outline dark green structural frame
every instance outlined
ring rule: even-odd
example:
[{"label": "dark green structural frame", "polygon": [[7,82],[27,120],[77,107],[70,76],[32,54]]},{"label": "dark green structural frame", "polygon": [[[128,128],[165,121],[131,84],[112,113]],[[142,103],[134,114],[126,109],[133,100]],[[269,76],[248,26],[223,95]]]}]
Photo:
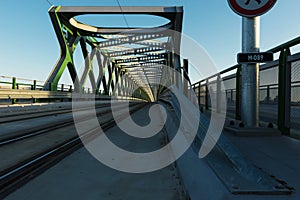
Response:
[{"label": "dark green structural frame", "polygon": [[[139,77],[134,73],[130,73],[132,68],[144,74],[146,80],[150,80],[154,77],[158,77],[162,71],[158,70],[158,65],[168,65],[180,71],[180,58],[177,54],[173,53],[173,59],[169,61],[168,53],[173,52],[179,52],[181,37],[174,37],[174,35],[170,30],[180,33],[182,29],[183,7],[123,7],[120,11],[120,7],[94,7],[52,6],[49,10],[49,14],[57,36],[61,50],[60,58],[50,74],[44,86],[44,90],[53,91],[57,91],[59,82],[65,70],[68,69],[71,78],[76,92],[84,92],[84,87],[88,78],[90,79],[93,93],[109,95],[126,95],[128,92],[128,88],[140,88],[133,94],[138,94],[146,99],[151,99],[150,96],[157,96],[157,94],[153,94],[153,89],[151,85],[145,86],[147,83],[142,86],[138,86]],[[149,28],[117,27],[97,27],[82,23],[76,20],[76,16],[84,15],[89,14],[95,15],[100,14],[132,14],[136,15],[143,14],[163,17],[169,20],[167,24],[157,27]],[[85,61],[83,73],[79,76],[74,62],[74,53],[79,44]],[[131,43],[140,44],[132,48],[119,51],[109,49],[109,48],[124,45],[133,44]],[[93,69],[93,64],[96,58],[99,69],[99,74],[94,74]],[[162,38],[167,38],[164,43],[149,42],[149,40],[156,40]],[[131,86],[135,83],[135,87]],[[99,90],[103,87],[103,91]]]}]

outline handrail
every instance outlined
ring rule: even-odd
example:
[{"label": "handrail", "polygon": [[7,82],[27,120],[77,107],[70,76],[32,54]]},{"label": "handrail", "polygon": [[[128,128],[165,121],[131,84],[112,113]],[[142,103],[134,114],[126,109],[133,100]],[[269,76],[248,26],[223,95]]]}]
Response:
[{"label": "handrail", "polygon": [[296,38],[294,38],[294,39],[287,42],[271,49],[268,51],[275,53],[279,52],[283,50],[299,44],[300,44],[300,36]]},{"label": "handrail", "polygon": [[[0,76],[0,79],[4,79],[5,80],[0,80],[0,87],[6,85],[8,89],[8,87],[9,87],[13,89],[18,89],[19,86],[28,86],[30,87],[29,90],[42,90],[44,86],[44,82],[43,81],[26,79],[24,78],[20,78],[5,76]],[[59,90],[62,91],[69,92],[72,85],[62,83],[57,87],[61,89]],[[24,81],[22,82],[16,82],[18,81]],[[85,88],[83,89],[87,89],[89,88]],[[10,80],[10,81],[8,80],[9,78]],[[12,86],[9,86],[10,85]]]},{"label": "handrail", "polygon": [[[296,45],[300,44],[300,36],[299,36],[287,42],[277,46],[273,48],[268,50],[270,52],[277,53],[283,50],[287,49]],[[237,64],[224,70],[216,74],[210,76],[195,83],[191,85],[192,87],[195,86],[200,83],[204,81],[208,80],[217,76],[228,72],[238,68],[241,65]]]}]

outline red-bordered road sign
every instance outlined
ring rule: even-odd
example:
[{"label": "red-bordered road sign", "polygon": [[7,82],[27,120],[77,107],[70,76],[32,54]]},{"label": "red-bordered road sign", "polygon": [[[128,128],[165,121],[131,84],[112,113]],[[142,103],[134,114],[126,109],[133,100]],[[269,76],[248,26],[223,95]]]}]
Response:
[{"label": "red-bordered road sign", "polygon": [[238,14],[242,16],[248,17],[252,17],[259,16],[265,13],[271,9],[275,4],[277,0],[228,0],[228,2],[233,11]]}]

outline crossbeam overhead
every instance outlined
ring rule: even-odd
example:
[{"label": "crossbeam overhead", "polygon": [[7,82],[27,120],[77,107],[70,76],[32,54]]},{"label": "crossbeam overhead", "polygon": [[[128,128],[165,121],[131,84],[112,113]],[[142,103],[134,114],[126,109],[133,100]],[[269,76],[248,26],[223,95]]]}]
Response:
[{"label": "crossbeam overhead", "polygon": [[[55,30],[61,49],[61,53],[60,58],[47,80],[44,87],[45,90],[57,90],[58,83],[67,66],[72,79],[76,92],[83,92],[87,80],[89,79],[94,92],[108,95],[117,93],[114,90],[122,90],[122,88],[127,91],[118,91],[120,96],[128,93],[128,88],[139,88],[139,97],[153,102],[158,95],[153,93],[152,82],[160,84],[164,65],[175,68],[180,72],[180,65],[179,56],[174,55],[170,57],[169,54],[180,49],[180,37],[174,37],[174,31],[181,34],[182,27],[183,7],[121,7],[98,7],[52,6],[49,10],[49,14]],[[161,16],[169,21],[165,24],[157,27],[138,28],[134,27],[97,27],[77,21],[75,17],[87,14],[94,15],[117,14]],[[77,74],[77,69],[74,63],[74,55],[75,49],[81,47],[82,53],[85,60],[83,74]],[[99,69],[98,75],[93,72],[95,68]]]}]

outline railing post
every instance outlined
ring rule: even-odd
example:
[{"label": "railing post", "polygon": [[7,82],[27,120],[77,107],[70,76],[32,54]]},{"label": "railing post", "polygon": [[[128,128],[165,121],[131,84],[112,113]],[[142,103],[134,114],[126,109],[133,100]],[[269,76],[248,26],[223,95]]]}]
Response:
[{"label": "railing post", "polygon": [[[13,77],[12,80],[12,89],[17,89],[17,84],[16,77]],[[14,104],[18,101],[16,99],[12,99],[12,104]]]},{"label": "railing post", "polygon": [[206,80],[205,91],[205,109],[208,110],[209,110],[209,102],[208,104],[209,98],[209,94],[208,83],[208,79]]},{"label": "railing post", "polygon": [[[33,82],[32,90],[36,90],[37,86],[37,82],[35,79]],[[37,101],[34,97],[32,100],[33,103],[36,103]]]},{"label": "railing post", "polygon": [[200,109],[201,106],[201,82],[199,82],[198,91],[198,103]]},{"label": "railing post", "polygon": [[267,86],[267,96],[266,99],[267,97],[266,102],[268,105],[270,102],[270,86]]},{"label": "railing post", "polygon": [[35,79],[33,82],[33,86],[32,90],[36,90],[37,88],[37,81]]},{"label": "railing post", "polygon": [[61,92],[64,92],[64,84],[62,84],[61,87]]},{"label": "railing post", "polygon": [[220,73],[217,78],[217,84],[216,99],[216,112],[219,113],[221,112],[221,103],[222,99],[220,98],[222,98],[221,91],[221,80]]},{"label": "railing post", "polygon": [[70,86],[69,91],[70,92],[72,92],[72,86]]},{"label": "railing post", "polygon": [[183,62],[183,90],[186,97],[188,97],[188,78],[189,80],[188,73],[188,66],[189,64],[187,59],[184,59]]},{"label": "railing post", "polygon": [[289,135],[290,133],[290,109],[291,89],[291,67],[287,60],[287,57],[291,55],[290,49],[286,49],[281,51],[279,59],[279,80],[278,101],[278,129],[285,135]]},{"label": "railing post", "polygon": [[236,105],[236,111],[235,116],[236,120],[241,120],[241,77],[242,79],[241,74],[241,66],[240,64],[237,68],[236,77],[236,103],[235,101]]},{"label": "railing post", "polygon": [[12,80],[12,89],[17,89],[17,86],[16,77],[13,77]]},{"label": "railing post", "polygon": [[52,83],[51,82],[47,83],[49,84],[49,91],[52,91]]},{"label": "railing post", "polygon": [[227,90],[226,91],[226,87],[224,91],[225,91],[225,98],[226,102],[230,102],[231,100],[230,101],[231,96],[230,98],[230,93],[231,93],[229,89]]}]

